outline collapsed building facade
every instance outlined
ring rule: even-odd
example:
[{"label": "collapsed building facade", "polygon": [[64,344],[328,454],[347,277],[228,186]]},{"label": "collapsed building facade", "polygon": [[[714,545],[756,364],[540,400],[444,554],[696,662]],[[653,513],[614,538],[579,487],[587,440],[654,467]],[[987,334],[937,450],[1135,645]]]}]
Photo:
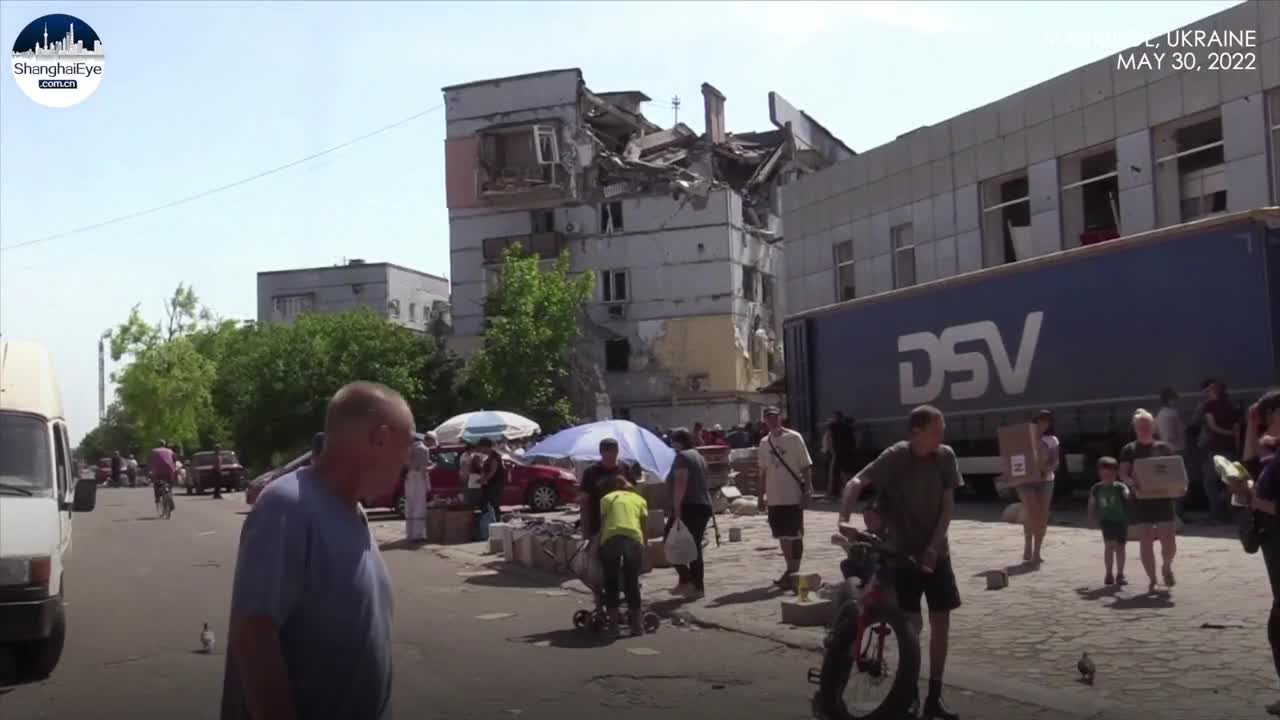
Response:
[{"label": "collapsed building facade", "polygon": [[446,162],[455,351],[465,355],[479,347],[485,323],[484,298],[499,280],[504,250],[517,245],[549,265],[567,249],[573,271],[593,273],[594,286],[573,355],[571,395],[582,417],[623,417],[646,425],[733,424],[758,416],[759,406],[777,400],[769,392],[781,377],[782,268],[781,185],[855,154],[822,127],[772,92],[769,97],[772,131],[736,134],[725,131],[725,97],[711,85],[702,85],[706,132],[700,135],[682,123],[665,128],[645,117],[641,106],[650,99],[641,92],[594,93],[585,86],[580,69],[565,69],[445,87],[447,129]]}]

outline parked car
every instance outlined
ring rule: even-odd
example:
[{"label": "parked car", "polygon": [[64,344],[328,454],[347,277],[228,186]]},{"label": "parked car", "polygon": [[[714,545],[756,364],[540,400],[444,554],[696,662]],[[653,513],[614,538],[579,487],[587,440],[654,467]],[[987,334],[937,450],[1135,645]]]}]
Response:
[{"label": "parked car", "polygon": [[262,491],[270,482],[277,478],[292,472],[311,463],[312,452],[308,450],[285,465],[266,472],[258,476],[246,486],[245,497],[247,504],[253,505]]},{"label": "parked car", "polygon": [[216,484],[227,492],[244,488],[245,471],[234,451],[221,450],[221,477],[214,477],[214,460],[216,451],[204,451],[195,453],[188,468],[188,475],[186,483],[187,494],[202,495],[205,489],[212,489]]},{"label": "parked car", "polygon": [[[507,471],[507,481],[501,503],[508,506],[526,506],[534,512],[547,512],[563,506],[567,502],[577,500],[579,483],[574,474],[559,467],[526,462],[515,456],[503,455]],[[459,445],[435,447],[432,453],[436,464],[431,473],[431,498],[456,496],[463,493],[465,488],[459,472],[459,459],[465,447]],[[362,503],[366,509],[392,509],[403,516],[404,510],[404,484],[406,469],[392,492],[380,497],[363,499]]]},{"label": "parked car", "polygon": [[96,465],[94,479],[100,484],[105,484],[109,482],[111,477],[111,457],[103,457],[98,460]]}]

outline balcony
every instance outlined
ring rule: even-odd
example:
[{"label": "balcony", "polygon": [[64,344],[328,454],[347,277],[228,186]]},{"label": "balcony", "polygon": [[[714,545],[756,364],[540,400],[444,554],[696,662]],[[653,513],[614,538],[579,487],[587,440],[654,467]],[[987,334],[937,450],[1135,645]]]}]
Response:
[{"label": "balcony", "polygon": [[561,199],[571,190],[572,180],[569,172],[561,162],[559,151],[560,126],[555,123],[492,128],[475,135],[446,140],[447,202],[450,209],[503,205],[521,205],[542,203]]},{"label": "balcony", "polygon": [[483,239],[482,248],[484,263],[500,263],[504,252],[509,248],[518,247],[526,254],[535,255],[542,260],[552,260],[557,259],[565,246],[564,235],[557,231],[551,231],[489,238]]}]

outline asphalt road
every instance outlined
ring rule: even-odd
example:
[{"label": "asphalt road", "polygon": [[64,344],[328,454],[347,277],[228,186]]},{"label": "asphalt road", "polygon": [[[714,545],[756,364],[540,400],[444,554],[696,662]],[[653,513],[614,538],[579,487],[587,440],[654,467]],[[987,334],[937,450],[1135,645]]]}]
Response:
[{"label": "asphalt road", "polygon": [[[768,641],[731,633],[664,626],[657,634],[603,643],[571,628],[571,615],[586,599],[541,585],[527,576],[473,575],[428,550],[386,549],[385,557],[396,586],[395,713],[400,718],[569,718],[607,715],[613,720],[667,717],[807,719],[811,690],[804,673],[818,658]],[[21,686],[0,695],[0,715],[4,720],[180,717],[185,719],[216,718],[222,680],[230,586],[239,527],[246,508],[240,493],[222,499],[177,497],[177,510],[171,520],[155,519],[150,489],[102,489],[96,512],[78,517],[66,576],[69,624],[66,652],[53,678],[41,684]],[[987,696],[955,691],[950,701],[966,717],[1055,719],[1061,716]],[[198,634],[204,621],[215,631],[219,644],[212,656],[198,653]]]}]

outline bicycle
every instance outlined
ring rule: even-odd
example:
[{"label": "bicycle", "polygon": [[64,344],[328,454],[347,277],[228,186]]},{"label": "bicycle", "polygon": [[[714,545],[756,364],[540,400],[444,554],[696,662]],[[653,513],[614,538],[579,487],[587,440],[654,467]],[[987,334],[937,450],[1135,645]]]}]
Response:
[{"label": "bicycle", "polygon": [[157,511],[161,518],[170,519],[175,507],[172,490],[172,486],[169,482],[157,481],[162,483],[160,491],[160,496],[157,500]]},{"label": "bicycle", "polygon": [[[912,563],[910,559],[888,547],[880,536],[842,524],[840,534],[832,536],[832,542],[845,548],[848,556],[840,565],[844,580],[836,599],[836,618],[826,636],[823,662],[820,670],[809,669],[809,682],[819,686],[812,700],[814,716],[828,720],[899,720],[906,717],[916,698],[921,657],[917,634],[904,613],[895,604],[892,575],[894,569]],[[854,676],[878,688],[888,683],[888,691],[879,701],[847,703],[843,695]],[[895,669],[885,650],[896,650],[898,661]],[[890,634],[897,639],[893,646],[888,645]]]}]

